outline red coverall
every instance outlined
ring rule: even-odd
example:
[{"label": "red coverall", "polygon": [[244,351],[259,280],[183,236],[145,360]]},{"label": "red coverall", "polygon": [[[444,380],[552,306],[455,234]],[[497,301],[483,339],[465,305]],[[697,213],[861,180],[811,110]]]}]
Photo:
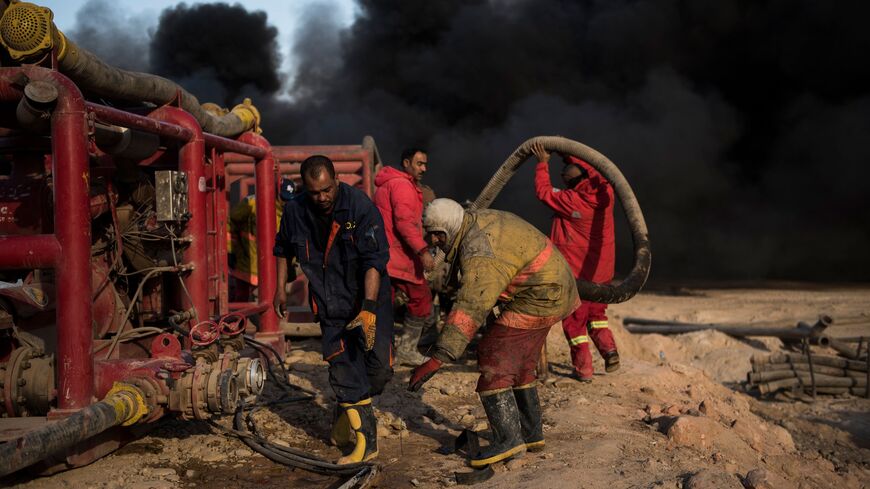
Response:
[{"label": "red coverall", "polygon": [[423,201],[422,191],[415,183],[410,174],[386,165],[378,173],[374,181],[378,188],[373,199],[383,218],[385,231],[390,247],[390,259],[387,265],[387,270],[394,288],[403,291],[409,300],[407,307],[408,315],[416,317],[429,317],[432,307],[431,293],[424,279],[422,263],[417,253],[428,247],[423,237],[422,223]]},{"label": "red coverall", "polygon": [[[536,168],[535,183],[536,197],[555,212],[550,238],[567,260],[576,279],[582,279],[596,283],[607,283],[613,279],[615,260],[615,241],[613,216],[614,196],[612,187],[607,180],[583,160],[568,156],[567,163],[578,165],[588,172],[588,177],[580,181],[574,188],[561,190],[552,186],[547,162],[539,162]],[[602,355],[617,349],[612,333],[608,327],[605,304],[583,301],[580,307],[563,320],[563,329],[570,346],[573,366],[582,379],[590,379],[593,374],[592,357],[588,345],[590,337]]]}]

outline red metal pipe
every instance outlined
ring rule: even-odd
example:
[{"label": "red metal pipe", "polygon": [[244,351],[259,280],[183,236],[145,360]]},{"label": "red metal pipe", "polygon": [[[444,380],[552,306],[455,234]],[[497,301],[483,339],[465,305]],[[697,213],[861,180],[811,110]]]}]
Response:
[{"label": "red metal pipe", "polygon": [[53,255],[57,286],[56,309],[57,339],[58,413],[81,409],[92,402],[94,388],[93,377],[90,251],[91,237],[90,229],[88,136],[84,100],[76,85],[58,72],[35,66],[0,69],[0,99],[11,101],[21,93],[13,84],[22,79],[22,74],[31,80],[47,81],[55,85],[59,95],[51,119],[52,170],[54,185],[54,220],[56,245],[44,237],[34,237],[40,241],[19,241],[21,237],[11,237],[7,244],[29,244],[40,250],[31,257],[10,248],[10,258],[2,263],[7,266],[16,256],[23,259],[22,264],[32,257],[46,265],[52,265],[49,259]]},{"label": "red metal pipe", "polygon": [[[324,155],[335,161],[360,161],[371,152],[362,149],[358,146],[351,150],[334,150],[335,147],[327,146],[319,147],[320,151],[311,151],[301,150],[296,146],[288,147],[276,147],[273,155],[275,159],[283,163],[300,163],[310,156],[318,154]],[[234,152],[226,155],[227,163],[243,162],[250,161],[250,159]]]},{"label": "red metal pipe", "polygon": [[[338,174],[358,173],[363,171],[363,160],[349,161],[340,160],[338,161],[333,161],[334,167]],[[227,174],[242,174],[249,175],[253,173],[254,165],[249,159],[244,162],[235,162],[227,163]],[[279,165],[279,172],[282,174],[299,174],[301,165],[298,163],[289,163],[281,162]]]},{"label": "red metal pipe", "polygon": [[183,237],[189,239],[189,245],[184,253],[183,262],[193,265],[192,270],[183,280],[191,297],[192,304],[188,303],[187,295],[182,295],[184,309],[194,307],[201,322],[212,315],[209,307],[208,284],[207,216],[206,180],[204,163],[205,149],[204,139],[201,127],[192,115],[176,107],[163,106],[148,114],[150,118],[179,126],[190,131],[194,136],[182,145],[179,152],[179,169],[187,173],[188,179],[188,208],[191,216],[186,225]]},{"label": "red metal pipe", "polygon": [[266,149],[251,145],[238,141],[229,139],[211,134],[204,134],[206,146],[210,148],[214,148],[226,153],[230,152],[248,156],[259,159],[266,158]]},{"label": "red metal pipe", "polygon": [[54,235],[17,235],[15,236],[0,236],[0,248],[4,249],[0,256],[0,269],[21,269],[54,268],[60,256],[61,250],[60,244]]},{"label": "red metal pipe", "polygon": [[[256,161],[255,165],[256,187],[257,249],[258,283],[258,294],[265,302],[269,302],[274,295],[277,288],[276,261],[273,255],[274,242],[277,231],[277,222],[275,206],[276,196],[275,168],[276,162],[272,154],[271,147],[266,139],[252,132],[246,132],[239,137],[239,141],[266,149],[266,156]],[[285,350],[285,343],[279,329],[278,317],[271,306],[260,314],[260,320],[258,337],[270,343],[283,354]]]},{"label": "red metal pipe", "polygon": [[90,176],[89,172],[88,137],[84,99],[76,85],[60,73],[42,68],[30,67],[23,69],[31,79],[49,81],[57,87],[59,96],[52,117],[52,169],[54,184],[55,213],[54,217],[55,235],[61,250],[56,267],[57,295],[56,299],[57,329],[58,407],[60,411],[81,409],[91,404],[94,390],[90,253],[91,241],[91,229],[89,201]]},{"label": "red metal pipe", "polygon": [[217,232],[216,249],[218,277],[218,302],[217,307],[218,315],[222,315],[228,312],[228,282],[229,270],[227,258],[228,248],[227,224],[229,211],[228,207],[227,186],[223,153],[214,150],[212,164],[214,169],[215,191],[214,195],[216,228]]},{"label": "red metal pipe", "polygon": [[109,124],[118,125],[129,128],[141,130],[145,132],[152,133],[178,140],[189,141],[194,138],[195,132],[189,128],[155,119],[88,102],[86,105],[87,109],[95,115],[99,121]]},{"label": "red metal pipe", "polygon": [[[230,306],[232,314],[248,317],[256,314],[260,314],[272,308],[271,304],[266,302],[261,303],[230,303]],[[237,306],[238,308],[233,310],[233,306]]]}]

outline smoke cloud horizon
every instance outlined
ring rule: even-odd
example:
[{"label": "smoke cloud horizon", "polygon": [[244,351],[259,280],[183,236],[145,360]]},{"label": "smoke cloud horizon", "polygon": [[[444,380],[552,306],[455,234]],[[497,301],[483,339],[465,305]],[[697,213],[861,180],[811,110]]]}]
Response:
[{"label": "smoke cloud horizon", "polygon": [[[498,166],[523,141],[536,135],[559,134],[593,146],[614,161],[632,185],[647,218],[653,250],[652,279],[792,280],[859,281],[870,279],[870,256],[862,251],[870,237],[870,213],[865,208],[870,189],[870,150],[863,137],[870,132],[870,67],[861,54],[870,48],[870,35],[862,24],[870,5],[858,1],[835,2],[624,0],[610,2],[553,0],[407,2],[358,0],[359,15],[351,26],[342,30],[328,1],[308,7],[293,40],[295,73],[281,73],[276,30],[263,12],[250,12],[238,4],[181,5],[166,10],[150,31],[147,41],[132,32],[131,20],[110,11],[97,23],[81,12],[73,39],[109,60],[118,59],[106,43],[114,31],[130,31],[124,41],[131,52],[148,53],[139,61],[151,72],[175,79],[203,100],[218,100],[229,106],[250,95],[263,114],[264,133],[274,145],[355,143],[371,133],[388,163],[396,164],[403,146],[428,147],[430,167],[425,180],[440,195],[461,201],[474,198]],[[492,206],[517,213],[547,233],[550,213],[533,197],[532,163],[526,163]],[[618,270],[627,271],[632,257],[629,234],[623,226],[618,231]],[[244,23],[244,35],[235,36],[222,22]],[[558,183],[559,157],[550,162],[553,181]],[[93,0],[84,10],[106,2]]]}]

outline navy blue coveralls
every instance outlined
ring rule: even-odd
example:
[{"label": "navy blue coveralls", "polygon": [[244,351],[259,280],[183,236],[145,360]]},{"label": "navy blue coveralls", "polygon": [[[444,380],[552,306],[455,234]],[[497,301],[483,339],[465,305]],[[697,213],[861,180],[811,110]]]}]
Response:
[{"label": "navy blue coveralls", "polygon": [[[290,259],[295,257],[308,280],[311,307],[321,327],[323,357],[329,364],[329,380],[339,402],[353,403],[381,393],[392,375],[392,346],[393,316],[389,280],[386,270],[389,254],[389,247],[380,213],[364,192],[340,182],[327,240],[319,239],[313,235],[318,231],[316,211],[308,195],[302,195],[285,204],[273,255]],[[375,347],[366,353],[362,327],[347,331],[344,327],[360,313],[364,292],[364,275],[369,268],[375,268],[381,275],[377,311]],[[325,245],[318,249],[317,243],[323,241]]]}]

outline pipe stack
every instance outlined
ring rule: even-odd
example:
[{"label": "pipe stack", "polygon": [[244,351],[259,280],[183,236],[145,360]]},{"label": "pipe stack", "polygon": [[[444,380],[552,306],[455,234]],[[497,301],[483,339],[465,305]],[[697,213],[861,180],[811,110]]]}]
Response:
[{"label": "pipe stack", "polygon": [[851,360],[834,356],[812,354],[808,355],[799,353],[776,353],[769,355],[753,355],[751,359],[752,369],[747,376],[748,385],[750,389],[756,388],[762,394],[768,394],[787,389],[804,391],[809,394],[849,394],[866,397],[869,377],[868,362]]}]

